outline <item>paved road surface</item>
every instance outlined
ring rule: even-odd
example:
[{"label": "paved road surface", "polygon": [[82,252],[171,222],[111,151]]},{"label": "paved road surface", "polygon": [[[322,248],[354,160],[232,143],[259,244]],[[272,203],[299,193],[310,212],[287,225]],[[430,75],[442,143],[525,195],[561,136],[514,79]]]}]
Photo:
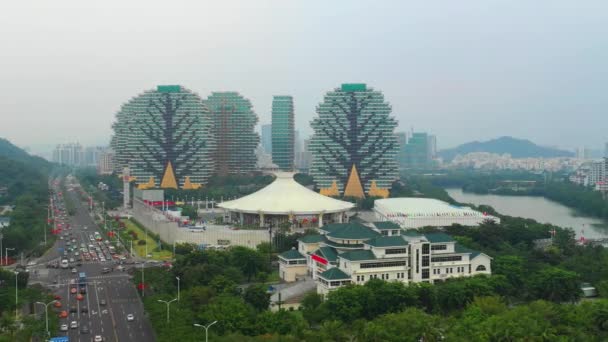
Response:
[{"label": "paved road surface", "polygon": [[[101,335],[105,341],[138,341],[147,342],[156,340],[151,325],[144,315],[144,310],[136,289],[127,273],[114,270],[108,273],[101,273],[104,267],[112,268],[116,266],[112,260],[103,262],[95,260],[83,261],[81,266],[74,265],[77,270],[75,274],[71,272],[72,263],[69,269],[62,269],[46,268],[47,262],[60,261],[63,257],[58,249],[66,247],[67,240],[58,240],[53,249],[39,259],[37,267],[32,269],[35,271],[31,281],[39,281],[53,288],[54,293],[61,296],[62,310],[69,310],[72,306],[76,307],[77,312],[69,314],[68,319],[60,319],[60,324],[69,324],[73,321],[78,322],[78,328],[59,333],[70,336],[70,341],[93,341],[94,335]],[[97,241],[91,241],[90,237],[96,231],[95,226],[86,206],[81,202],[77,194],[71,190],[63,196],[70,196],[75,205],[76,213],[73,217],[69,217],[72,235],[79,249],[82,243],[86,246],[93,245],[98,247]],[[76,295],[70,293],[70,288],[69,284],[72,279],[77,279],[80,272],[85,272],[87,277],[86,292],[82,301],[76,300]],[[83,334],[81,328],[85,324],[89,329],[89,334]],[[135,320],[128,323],[127,314],[134,314]],[[107,247],[103,245],[101,253],[108,255]],[[69,253],[68,259],[74,257],[74,253]],[[83,312],[83,307],[88,308],[88,313]],[[104,298],[107,305],[100,305]]]}]

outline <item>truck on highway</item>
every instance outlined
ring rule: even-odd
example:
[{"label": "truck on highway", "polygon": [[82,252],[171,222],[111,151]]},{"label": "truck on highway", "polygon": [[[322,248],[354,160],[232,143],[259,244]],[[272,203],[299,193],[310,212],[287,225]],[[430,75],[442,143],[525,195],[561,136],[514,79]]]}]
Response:
[{"label": "truck on highway", "polygon": [[79,286],[81,287],[85,287],[86,285],[86,276],[85,272],[80,272],[79,275]]}]

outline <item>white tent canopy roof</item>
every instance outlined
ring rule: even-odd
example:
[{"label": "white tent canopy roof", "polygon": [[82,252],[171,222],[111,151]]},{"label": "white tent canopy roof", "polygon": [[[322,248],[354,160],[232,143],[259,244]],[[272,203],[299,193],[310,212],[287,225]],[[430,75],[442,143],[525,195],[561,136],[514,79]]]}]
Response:
[{"label": "white tent canopy roof", "polygon": [[294,173],[282,172],[278,172],[274,182],[254,193],[235,200],[222,202],[217,206],[231,211],[256,214],[259,213],[279,215],[287,215],[292,214],[297,215],[344,212],[354,208],[355,204],[348,202],[339,200],[319,194],[299,184],[293,179]]}]

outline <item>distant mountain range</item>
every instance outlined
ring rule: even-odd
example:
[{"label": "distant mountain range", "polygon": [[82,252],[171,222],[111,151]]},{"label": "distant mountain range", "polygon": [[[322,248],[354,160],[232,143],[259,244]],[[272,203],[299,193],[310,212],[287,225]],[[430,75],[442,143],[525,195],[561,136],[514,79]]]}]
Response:
[{"label": "distant mountain range", "polygon": [[0,156],[5,158],[23,163],[27,165],[31,165],[32,167],[47,168],[49,167],[50,163],[41,157],[33,156],[28,153],[22,149],[16,146],[4,138],[0,138]]},{"label": "distant mountain range", "polygon": [[442,150],[438,152],[439,156],[445,161],[451,161],[457,155],[462,155],[474,152],[485,152],[499,154],[509,154],[514,158],[519,158],[542,157],[546,158],[559,157],[573,157],[575,153],[554,148],[540,146],[528,140],[505,136],[495,139],[483,142],[476,141],[464,144],[454,148]]}]

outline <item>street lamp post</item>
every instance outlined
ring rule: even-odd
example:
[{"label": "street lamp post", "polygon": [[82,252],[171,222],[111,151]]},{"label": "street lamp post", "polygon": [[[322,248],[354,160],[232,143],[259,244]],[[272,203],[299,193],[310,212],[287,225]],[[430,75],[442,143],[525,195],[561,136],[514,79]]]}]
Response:
[{"label": "street lamp post", "polygon": [[167,323],[171,322],[170,321],[170,304],[178,299],[176,298],[170,301],[158,300],[156,301],[160,302],[165,303],[167,307]]},{"label": "street lamp post", "polygon": [[142,262],[142,297],[145,297],[145,267],[144,269],[145,264],[146,263]]},{"label": "street lamp post", "polygon": [[2,250],[3,235],[0,232],[0,266],[2,266],[3,265]]},{"label": "street lamp post", "polygon": [[37,301],[36,304],[40,304],[44,306],[45,306],[45,313],[46,327],[46,332],[48,337],[50,335],[49,331],[48,322],[48,305],[55,303],[58,300],[54,300],[50,302],[45,304],[45,303]]},{"label": "street lamp post", "polygon": [[208,342],[208,329],[218,321],[215,321],[206,326],[199,324],[194,324],[195,327],[201,327],[205,329],[205,341]]},{"label": "street lamp post", "polygon": [[18,318],[18,276],[19,272],[18,271],[14,271],[15,277],[15,301],[16,305],[15,314],[15,322],[17,322]]},{"label": "street lamp post", "polygon": [[177,300],[179,303],[180,299],[180,277],[176,277],[177,281],[177,291],[178,289],[177,296]]},{"label": "street lamp post", "polygon": [[8,265],[8,251],[10,250],[12,251],[16,249],[14,248],[7,248],[9,247],[5,248],[5,264]]}]

